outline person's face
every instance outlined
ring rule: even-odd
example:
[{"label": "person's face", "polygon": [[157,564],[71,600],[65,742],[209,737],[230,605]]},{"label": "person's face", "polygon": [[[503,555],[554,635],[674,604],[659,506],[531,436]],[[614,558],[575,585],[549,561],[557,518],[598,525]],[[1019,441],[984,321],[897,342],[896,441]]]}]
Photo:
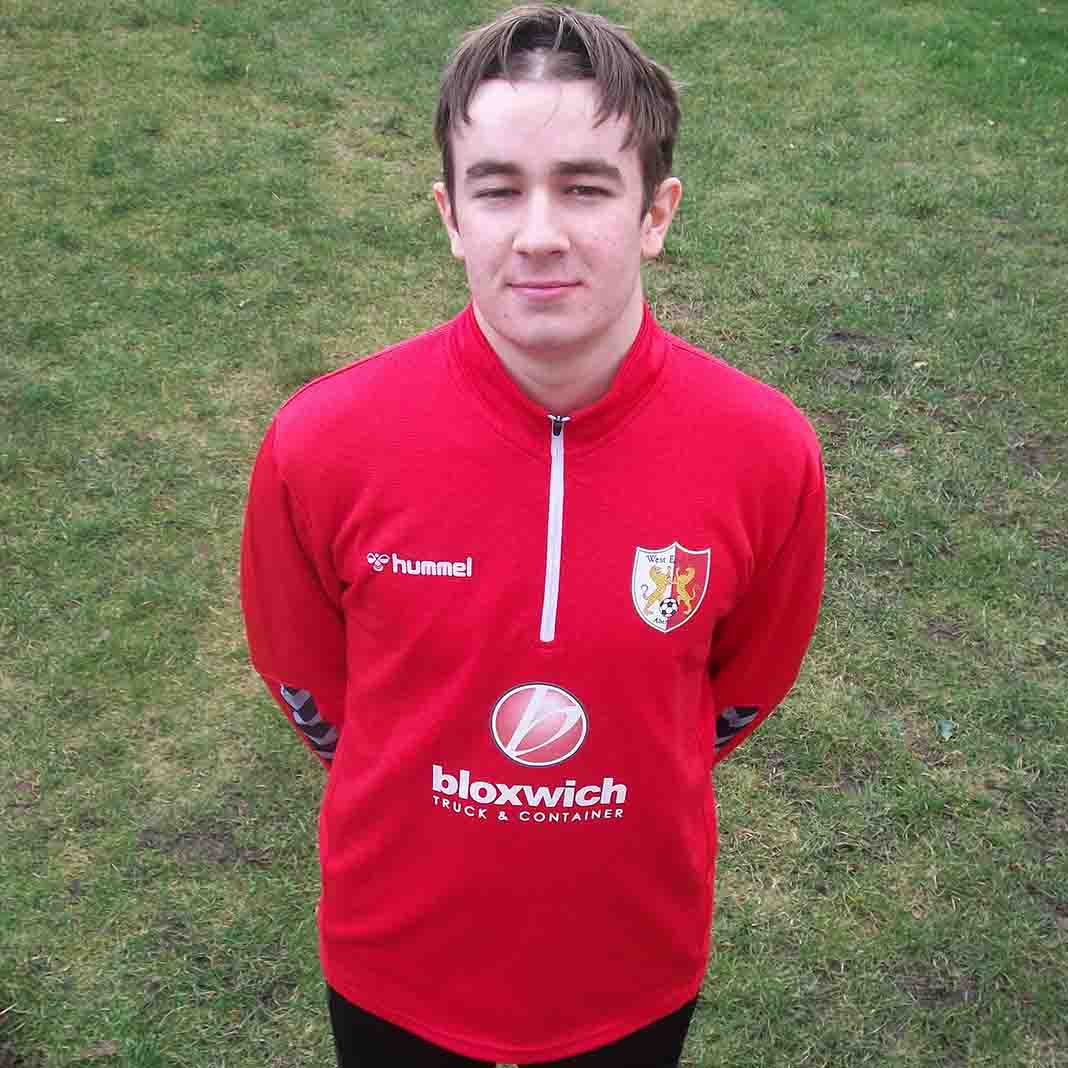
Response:
[{"label": "person's face", "polygon": [[592,81],[509,81],[494,79],[483,83],[471,98],[470,121],[451,132],[455,187],[452,202],[442,182],[433,190],[455,257],[463,260],[478,321],[506,365],[513,359],[551,361],[576,357],[608,363],[623,356],[641,322],[643,303],[640,275],[641,259],[659,253],[681,191],[677,179],[667,179],[657,192],[652,208],[642,215],[642,180],[636,146],[622,151],[627,122],[611,118],[595,126],[598,99]]}]

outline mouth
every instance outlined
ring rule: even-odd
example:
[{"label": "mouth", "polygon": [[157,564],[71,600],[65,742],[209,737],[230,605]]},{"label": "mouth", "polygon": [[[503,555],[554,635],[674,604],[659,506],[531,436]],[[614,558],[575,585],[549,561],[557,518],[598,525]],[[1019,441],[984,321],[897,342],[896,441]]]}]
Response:
[{"label": "mouth", "polygon": [[578,281],[555,280],[517,281],[509,283],[509,287],[517,293],[530,299],[548,299],[552,297],[559,296],[578,287]]}]

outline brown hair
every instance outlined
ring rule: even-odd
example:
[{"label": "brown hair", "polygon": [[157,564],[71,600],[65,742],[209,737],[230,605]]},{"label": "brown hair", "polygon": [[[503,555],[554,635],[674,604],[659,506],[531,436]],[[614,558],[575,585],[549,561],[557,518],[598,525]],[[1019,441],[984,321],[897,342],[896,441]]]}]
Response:
[{"label": "brown hair", "polygon": [[597,124],[609,118],[628,119],[629,127],[622,149],[637,145],[643,184],[643,214],[648,211],[657,188],[670,173],[680,117],[677,86],[666,69],[644,55],[622,29],[600,16],[553,5],[533,4],[513,8],[492,22],[467,33],[449,59],[443,72],[435,122],[435,136],[442,153],[443,174],[450,201],[454,201],[454,173],[449,133],[460,122],[470,122],[469,105],[481,82],[499,77],[514,81],[531,80],[594,81],[600,96]]}]

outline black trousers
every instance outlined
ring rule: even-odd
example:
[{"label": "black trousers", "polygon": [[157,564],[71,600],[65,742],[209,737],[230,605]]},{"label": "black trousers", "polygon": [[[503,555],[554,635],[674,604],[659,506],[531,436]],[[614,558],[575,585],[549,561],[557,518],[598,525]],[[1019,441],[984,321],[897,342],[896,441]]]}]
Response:
[{"label": "black trousers", "polygon": [[[355,1006],[328,987],[330,1016],[333,1030],[339,1068],[493,1068],[493,1063],[470,1058],[448,1051]],[[690,1021],[696,1005],[696,999],[677,1011],[618,1041],[583,1054],[561,1060],[540,1063],[536,1068],[677,1068]]]}]

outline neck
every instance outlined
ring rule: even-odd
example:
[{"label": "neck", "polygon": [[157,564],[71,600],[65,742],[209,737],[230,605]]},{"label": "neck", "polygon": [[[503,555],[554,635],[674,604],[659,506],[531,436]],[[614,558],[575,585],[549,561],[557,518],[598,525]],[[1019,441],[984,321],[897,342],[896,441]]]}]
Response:
[{"label": "neck", "polygon": [[555,415],[568,415],[597,401],[607,393],[642,324],[645,303],[639,302],[621,318],[611,335],[592,346],[571,351],[552,349],[543,352],[524,350],[512,344],[485,320],[476,303],[474,309],[476,320],[510,378],[533,401]]}]

